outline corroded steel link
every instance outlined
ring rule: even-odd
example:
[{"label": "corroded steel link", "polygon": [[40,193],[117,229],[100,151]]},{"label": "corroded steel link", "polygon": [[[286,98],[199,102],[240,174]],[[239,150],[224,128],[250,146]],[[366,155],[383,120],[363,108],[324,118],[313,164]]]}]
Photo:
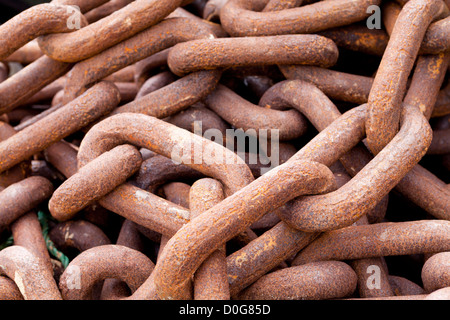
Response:
[{"label": "corroded steel link", "polygon": [[31,211],[22,216],[15,221],[11,225],[11,229],[15,245],[21,246],[27,249],[35,255],[45,267],[53,274],[53,268],[48,251],[45,240],[42,233],[42,229],[40,224],[36,213]]},{"label": "corroded steel link", "polygon": [[[435,206],[434,202],[418,202],[414,202],[425,208],[431,210],[429,212],[436,216],[441,217],[445,213],[447,209],[449,204],[448,197],[441,197],[442,193],[433,193],[429,190],[427,191],[425,186],[429,186],[420,182],[422,181],[420,178],[415,172],[425,170],[422,168],[418,168],[414,167],[412,172],[406,173],[404,181],[397,186],[397,191],[400,187],[403,194],[411,194],[410,198],[419,200],[424,193],[428,199],[434,199],[440,206]],[[298,94],[304,92],[301,90],[296,90],[289,91],[289,86],[293,87],[295,82],[287,83],[286,81],[285,85],[281,83],[271,89],[272,93],[268,92],[265,94],[274,94],[280,98],[277,99],[285,99],[285,105],[300,105],[294,101],[302,101],[298,99]],[[413,96],[411,92],[410,98],[408,98],[408,101],[414,101],[413,106],[419,107],[421,103],[429,103],[430,99],[427,93],[424,99],[418,94]],[[327,121],[325,116],[316,116],[314,117],[309,117],[312,122],[314,126],[320,130],[319,124],[314,123],[312,118],[316,119],[320,119],[322,122],[322,126],[326,127],[330,123],[328,121],[332,121],[332,117]],[[437,84],[435,80],[425,82],[426,77],[421,78],[421,82],[423,86],[428,88],[430,90],[420,90],[419,92],[423,93],[428,92],[432,90],[428,85],[430,82],[433,85]],[[421,186],[421,192],[414,196],[414,190],[418,189],[410,189],[404,186],[408,185],[411,186],[411,183],[416,184],[418,187]],[[325,110],[330,110],[329,112],[325,113],[329,119],[332,114],[338,115],[337,109],[334,107]],[[438,183],[437,185],[433,185],[434,190],[438,189],[442,189]],[[270,99],[263,97],[262,101],[263,100],[270,104]],[[312,87],[309,91],[308,95],[310,95],[315,91]],[[366,200],[375,194],[373,192]],[[275,94],[277,90],[280,94]],[[415,140],[413,144],[417,146]],[[305,99],[303,97],[303,102],[304,104]],[[305,111],[301,112],[306,115]],[[447,190],[443,193],[446,194]],[[295,95],[292,94],[295,91]],[[329,106],[333,106],[330,103]],[[419,77],[417,77],[418,82]],[[424,85],[426,82],[426,86]],[[374,174],[373,172],[370,174]],[[378,175],[379,177],[382,175]],[[435,179],[431,181],[435,181]],[[403,166],[404,164],[400,165]]]},{"label": "corroded steel link", "polygon": [[220,11],[223,6],[229,1],[227,0],[209,0],[206,4],[203,11],[203,18],[208,21],[215,20],[219,19]]},{"label": "corroded steel link", "polygon": [[167,69],[167,58],[171,48],[169,48],[161,51],[139,61],[135,65],[135,71],[134,80],[137,84],[140,88],[144,82],[150,77],[158,73]]},{"label": "corroded steel link", "polygon": [[204,178],[203,174],[185,165],[175,163],[170,159],[164,156],[158,155],[144,161],[143,162],[136,175],[131,182],[133,184],[142,189],[151,191],[151,192],[155,191],[157,187],[172,181],[182,181],[185,179],[190,180]]},{"label": "corroded steel link", "polygon": [[[288,66],[279,66],[285,77],[290,80],[302,80],[308,82],[310,82],[316,86],[331,99],[361,104],[367,103],[369,94],[373,83],[373,78],[346,73],[328,69],[311,66],[299,66],[292,65]],[[261,106],[265,106],[266,104],[263,99],[260,103]]]},{"label": "corroded steel link", "polygon": [[[434,175],[417,164],[396,186],[396,190],[402,193],[405,197],[436,217],[442,219],[448,219],[448,211],[450,207],[450,201],[448,190],[443,182]],[[404,102],[410,105],[415,106],[421,110],[427,119],[436,100],[436,93],[439,89],[442,83],[448,64],[448,54],[440,54],[432,56],[423,56],[419,57],[410,88]],[[277,86],[273,86],[260,101],[261,106],[269,105],[273,108],[278,108],[279,105],[295,105],[294,100],[295,96],[287,93],[287,88],[277,94]],[[290,66],[288,67],[281,67],[288,77],[301,77],[301,72],[305,67],[300,67]],[[317,77],[308,77],[308,80],[313,81],[315,84],[327,89],[327,95],[333,90],[331,86],[328,90],[328,85],[317,83],[320,82]],[[331,114],[339,115],[330,111],[324,114],[330,117],[328,124],[334,119]],[[353,162],[354,158],[363,159],[362,154],[351,156]],[[367,160],[358,167],[362,167],[371,159],[366,156]],[[354,162],[350,167],[357,168]],[[445,89],[439,93],[442,95]],[[324,115],[320,119],[325,120]],[[361,93],[361,98],[365,95]],[[304,73],[309,74],[306,70]],[[291,102],[287,101],[288,97]],[[349,166],[346,166],[348,171]]]},{"label": "corroded steel link", "polygon": [[184,1],[180,0],[172,0],[163,2],[154,0],[149,1],[141,0],[137,0],[118,11],[100,20],[72,33],[64,34],[55,34],[42,36],[38,39],[41,50],[47,55],[55,60],[74,63],[91,57],[129,38],[147,28],[158,23],[179,6]]},{"label": "corroded steel link", "polygon": [[50,163],[60,172],[67,178],[71,177],[74,174],[78,171],[77,156],[77,151],[68,143],[62,140],[50,146],[44,150],[44,156],[46,161]]},{"label": "corroded steel link", "polygon": [[177,205],[146,191],[127,183],[125,183],[116,188],[116,189],[99,200],[98,203],[103,207],[122,216],[123,217],[149,229],[168,236],[172,236],[185,224],[189,221],[190,214],[189,210]]},{"label": "corroded steel link", "polygon": [[164,120],[179,127],[184,129],[195,133],[195,122],[201,121],[201,134],[204,135],[206,131],[212,129],[219,130],[223,136],[225,142],[226,134],[226,130],[231,128],[230,124],[226,122],[216,113],[207,108],[201,103],[197,103],[189,108]]},{"label": "corroded steel link", "polygon": [[263,12],[270,12],[283,10],[300,6],[305,1],[301,0],[269,0],[269,1],[262,11]]},{"label": "corroded steel link", "polygon": [[420,56],[417,60],[415,70],[411,80],[411,84],[404,99],[404,103],[415,106],[424,114],[425,118],[429,120],[432,114],[433,106],[436,106],[437,99],[446,74],[446,70],[450,62],[450,52],[433,55]]},{"label": "corroded steel link", "polygon": [[[79,167],[83,166],[103,153],[118,145],[126,143],[145,148],[172,159],[179,160],[192,168],[217,179],[223,183],[227,194],[236,192],[254,180],[250,170],[243,160],[234,153],[218,144],[158,119],[140,114],[127,113],[108,117],[91,128],[84,138],[80,146],[78,157]],[[215,159],[210,157],[216,155]],[[140,128],[138,130],[132,128]]]},{"label": "corroded steel link", "polygon": [[[308,33],[314,33],[331,28],[347,25],[360,21],[368,17],[367,8],[371,5],[380,5],[380,0],[359,0],[355,1],[345,0],[339,0],[323,1],[304,6],[297,8],[293,8],[275,12],[255,12],[262,10],[267,4],[269,0],[230,0],[223,7],[220,13],[220,19],[223,27],[231,36],[253,36]],[[320,20],[318,17],[318,12],[320,12]]]},{"label": "corroded steel link", "polygon": [[64,85],[66,80],[64,76],[52,82],[40,90],[35,94],[23,103],[25,105],[31,105],[45,100],[49,100],[53,98],[58,92],[64,88]]},{"label": "corroded steel link", "polygon": [[21,246],[15,245],[0,251],[0,274],[6,276],[15,282],[25,300],[62,300],[62,298],[57,285],[53,277],[53,273],[38,261],[38,258],[25,248]]},{"label": "corroded steel link", "polygon": [[[69,27],[67,22],[73,13],[69,11],[67,6],[51,4],[39,4],[28,9],[17,15],[0,26],[0,60],[3,60],[20,48],[32,40],[42,35],[54,33],[65,33],[74,31]],[[81,26],[86,26],[88,21],[80,14],[81,22]]]},{"label": "corroded steel link", "polygon": [[[144,227],[166,235],[171,236],[177,232],[183,225],[189,221],[190,212],[187,210],[153,194],[127,183],[118,187],[112,192],[99,200],[99,204],[103,207],[124,217]],[[68,178],[77,173],[77,153],[75,149],[63,142],[59,142],[45,150],[46,159],[62,173]]]},{"label": "corroded steel link", "polygon": [[[333,41],[327,38],[316,35],[282,35],[278,36],[254,37],[225,38],[202,40],[194,40],[177,44],[170,50],[168,58],[168,64],[172,72],[180,76],[196,71],[223,68],[251,66],[259,66],[279,64],[301,64],[316,65],[324,67],[329,67],[336,63],[338,56],[338,50]],[[271,52],[270,56],[266,52]]]},{"label": "corroded steel link", "polygon": [[342,262],[336,261],[325,261],[321,262],[315,262],[305,265],[287,268],[273,272],[261,278],[249,287],[244,290],[238,295],[238,299],[247,300],[319,300],[339,298],[350,296],[355,290],[357,286],[357,276],[350,266]]},{"label": "corroded steel link", "polygon": [[[122,224],[117,240],[116,245],[120,245],[142,252],[144,251],[144,245],[142,237],[140,232],[136,227],[135,223],[129,220],[125,220]],[[120,280],[116,279],[105,279],[102,289],[100,300],[116,300],[121,299],[129,295],[129,289],[126,283]]]},{"label": "corroded steel link", "polygon": [[[115,278],[126,282],[132,292],[139,288],[144,281],[150,276],[154,267],[153,262],[144,254],[136,250],[120,245],[103,245],[84,251],[72,260],[62,275],[59,282],[59,286],[63,300],[83,300],[90,299],[92,295],[92,290],[96,282],[110,278]],[[74,279],[78,279],[79,283],[79,287],[73,288]]]},{"label": "corroded steel link", "polygon": [[127,5],[134,1],[135,0],[110,0],[104,4],[97,7],[85,13],[84,15],[88,22],[91,24],[107,16],[108,16],[116,11],[121,9]]},{"label": "corroded steel link", "polygon": [[416,295],[420,295],[425,294],[425,293],[424,289],[417,284],[403,277],[397,276],[389,275],[389,281],[394,292],[396,296]]},{"label": "corroded steel link", "polygon": [[0,299],[3,300],[23,300],[23,297],[14,281],[4,276],[0,276]]},{"label": "corroded steel link", "polygon": [[438,96],[437,99],[436,104],[433,110],[432,117],[438,117],[450,114],[450,83],[440,91]]},{"label": "corroded steel link", "polygon": [[[369,113],[366,123],[367,144],[370,151],[376,155],[391,141],[398,132],[402,107],[402,100],[405,93],[408,77],[413,67],[422,41],[427,28],[434,18],[438,16],[443,10],[444,6],[443,2],[439,0],[434,1],[416,0],[410,0],[403,8],[397,20],[391,35],[389,42],[379,66],[369,97],[368,102]],[[415,24],[410,24],[413,19]],[[404,37],[406,33],[409,37]]]},{"label": "corroded steel link", "polygon": [[447,129],[443,130],[435,130],[433,133],[433,139],[431,144],[427,152],[427,154],[446,154],[450,153],[450,129]]},{"label": "corroded steel link", "polygon": [[91,248],[99,246],[106,245],[111,243],[109,239],[101,229],[95,225],[87,221],[81,220],[76,220],[72,221],[68,221],[59,223],[53,227],[49,233],[49,237],[54,243],[57,248],[64,251],[70,248],[74,248],[81,252],[83,252]]},{"label": "corroded steel link", "polygon": [[38,59],[43,55],[37,42],[37,40],[32,40],[25,45],[8,56],[8,57],[2,60],[5,62],[17,62],[26,65],[31,63]]},{"label": "corroded steel link", "polygon": [[450,300],[450,289],[448,286],[447,288],[443,288],[435,291],[426,296],[424,300]]},{"label": "corroded steel link", "polygon": [[450,252],[441,252],[434,255],[425,262],[422,269],[421,276],[424,285],[424,289],[429,293],[446,287],[450,287]]},{"label": "corroded steel link", "polygon": [[137,171],[142,163],[142,159],[141,155],[137,149],[130,145],[120,145],[96,158],[84,166],[79,168],[78,172],[72,176],[56,189],[49,202],[49,209],[52,216],[60,221],[65,221],[70,219],[79,211],[96,201],[122,184]]},{"label": "corroded steel link", "polygon": [[[296,228],[305,231],[322,231],[335,229],[350,225],[367,212],[375,207],[377,203],[393,189],[398,183],[422,158],[431,142],[431,129],[428,123],[418,109],[405,104],[402,119],[402,127],[393,140],[348,183],[336,191],[324,196],[312,196],[288,204],[291,213],[280,218]],[[390,169],[388,175],[385,169],[387,164]],[[297,158],[298,152],[292,159]]]},{"label": "corroded steel link", "polygon": [[[230,300],[229,288],[226,265],[226,247],[223,245],[210,255],[195,272],[194,279],[194,300]],[[195,218],[216,205],[222,201],[224,197],[222,185],[218,181],[211,179],[202,179],[197,181],[193,184],[189,195],[191,215],[191,219]]]},{"label": "corroded steel link", "polygon": [[169,71],[164,71],[160,73],[151,77],[144,82],[140,87],[138,92],[136,96],[136,99],[142,98],[144,96],[164,87],[175,81],[177,78],[174,74]]},{"label": "corroded steel link", "polygon": [[192,73],[160,89],[115,109],[111,114],[130,113],[139,113],[158,118],[164,118],[179,113],[205,97],[214,90],[222,74],[221,70],[213,70],[211,71],[203,71]]},{"label": "corroded steel link", "polygon": [[[233,296],[268,272],[273,268],[283,261],[289,258],[314,240],[320,233],[306,233],[293,228],[282,221],[243,248],[233,253],[227,257],[227,268],[229,276],[230,290]],[[306,153],[304,153],[305,159],[309,157],[314,159],[320,151],[315,148],[305,147]],[[315,142],[317,146],[324,145],[320,139]],[[322,134],[326,140],[330,134]],[[340,178],[335,174],[336,180]],[[334,162],[339,158],[338,154]],[[329,149],[325,144],[325,149]]]},{"label": "corroded steel link", "polygon": [[34,208],[39,204],[50,197],[53,191],[53,184],[44,177],[36,176],[34,177],[30,177],[11,185],[0,192],[0,202],[2,206],[0,210],[0,229],[3,229],[11,224],[15,220]]},{"label": "corroded steel link", "polygon": [[[12,184],[20,181],[27,177],[31,172],[31,163],[28,161],[24,161],[19,164],[15,166],[10,169],[5,171],[0,174],[0,187],[6,187]],[[17,134],[13,127],[6,123],[0,121],[0,141],[6,140],[15,134]]]},{"label": "corroded steel link", "polygon": [[36,153],[43,150],[52,144],[79,130],[98,118],[109,112],[118,105],[120,97],[118,90],[112,83],[102,82],[95,85],[84,94],[75,100],[30,126],[24,129],[8,139],[0,143],[0,172],[4,171],[26,159]]},{"label": "corroded steel link", "polygon": [[[304,161],[295,161],[286,163],[275,168],[221,202],[184,226],[169,241],[154,270],[154,282],[159,296],[164,299],[176,298],[178,288],[182,287],[189,278],[206,258],[220,246],[241,232],[265,214],[279,207],[291,199],[305,194],[326,192],[334,187],[334,177],[327,167],[314,162]],[[200,231],[208,229],[208,233]],[[252,205],[248,204],[250,198]],[[283,181],[282,185],[278,181]]]},{"label": "corroded steel link", "polygon": [[9,74],[9,70],[8,65],[5,64],[0,62],[0,83],[7,79]]},{"label": "corroded steel link", "polygon": [[223,29],[221,25],[216,23],[205,20],[199,17],[184,9],[179,7],[169,15],[168,15],[166,19],[169,18],[173,18],[182,17],[192,19],[195,21],[204,25],[216,36],[220,38],[229,36],[228,35],[228,33]]},{"label": "corroded steel link", "polygon": [[254,134],[260,136],[260,131],[267,132],[267,139],[271,139],[271,130],[278,130],[279,140],[283,141],[290,140],[297,138],[304,134],[307,130],[308,126],[307,120],[298,111],[294,110],[280,111],[267,108],[262,108],[246,100],[231,90],[224,86],[219,84],[215,90],[204,99],[205,104],[213,111],[235,128],[242,129],[247,132],[250,129],[256,130]]},{"label": "corroded steel link", "polygon": [[364,53],[377,56],[382,56],[387,46],[389,39],[389,35],[383,29],[369,29],[364,25],[358,25],[353,25],[335,28],[319,32],[318,34],[331,39],[335,42],[337,46],[350,50]]},{"label": "corroded steel link", "polygon": [[25,102],[35,94],[61,76],[68,72],[72,66],[71,64],[56,61],[46,56],[43,56],[27,66],[0,84],[0,113],[8,112]]},{"label": "corroded steel link", "polygon": [[[420,47],[419,54],[423,55],[432,54],[436,54],[450,50],[450,17],[444,17],[443,18],[430,24],[425,34]],[[394,2],[388,2],[383,5],[383,19],[386,30],[389,34],[391,34],[397,19],[401,11],[402,7]]]},{"label": "corroded steel link", "polygon": [[323,233],[323,234],[298,254],[292,263],[294,265],[298,265],[308,263],[313,261],[336,260],[345,260],[387,256],[417,254],[431,252],[437,252],[448,251],[450,247],[450,222],[443,220],[424,220],[420,221],[400,222],[392,223],[390,222],[359,226],[351,226]]},{"label": "corroded steel link", "polygon": [[51,4],[64,5],[71,5],[78,6],[80,9],[81,13],[85,13],[96,8],[97,7],[109,2],[109,0],[52,0]]},{"label": "corroded steel link", "polygon": [[209,29],[199,23],[186,18],[174,18],[162,22],[157,25],[145,30],[134,36],[110,48],[91,58],[78,63],[68,74],[65,89],[65,93],[64,102],[67,103],[84,91],[88,85],[140,60],[163,50],[171,47],[180,42],[196,39],[210,39],[215,37]]}]

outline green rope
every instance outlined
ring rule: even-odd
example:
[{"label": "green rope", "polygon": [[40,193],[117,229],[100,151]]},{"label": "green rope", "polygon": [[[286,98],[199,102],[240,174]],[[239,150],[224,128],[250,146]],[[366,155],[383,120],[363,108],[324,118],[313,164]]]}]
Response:
[{"label": "green rope", "polygon": [[56,258],[61,262],[65,270],[69,263],[69,258],[56,248],[54,244],[48,235],[48,225],[47,221],[53,218],[42,211],[38,211],[38,219],[41,225],[43,235],[48,251]]}]

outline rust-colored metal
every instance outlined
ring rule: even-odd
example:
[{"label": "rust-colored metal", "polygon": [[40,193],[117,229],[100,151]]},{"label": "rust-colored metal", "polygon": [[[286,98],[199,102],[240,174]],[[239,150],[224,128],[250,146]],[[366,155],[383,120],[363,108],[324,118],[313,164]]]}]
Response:
[{"label": "rust-colored metal", "polygon": [[[135,223],[129,220],[125,220],[122,224],[118,237],[116,244],[130,248],[138,251],[143,252],[144,248],[144,245],[141,233],[139,231],[136,227]],[[130,295],[129,289],[126,282],[122,281],[118,279],[105,279],[102,289],[101,294],[101,300],[116,300],[121,299]]]},{"label": "rust-colored metal", "polygon": [[3,300],[23,300],[23,297],[20,291],[14,281],[4,276],[0,276],[0,299]]},{"label": "rust-colored metal", "polygon": [[139,251],[120,245],[103,245],[86,250],[73,259],[62,275],[59,282],[59,286],[63,300],[84,300],[91,299],[93,286],[96,282],[110,278],[114,278],[119,279],[127,283],[132,292],[139,288],[144,281],[150,276],[154,267],[153,263],[149,258]]},{"label": "rust-colored metal", "polygon": [[[273,169],[204,213],[198,218],[185,225],[168,243],[155,268],[154,282],[159,296],[164,299],[177,297],[177,288],[182,287],[189,278],[206,258],[220,246],[238,234],[266,213],[282,205],[291,199],[304,194],[325,192],[334,186],[334,178],[328,168],[313,162],[296,161],[286,163]],[[207,234],[201,232],[205,227],[211,230]],[[280,178],[284,181],[281,190],[278,182]],[[252,206],[247,202],[251,199]],[[189,241],[185,240],[188,235]],[[210,228],[211,224],[215,228]]]},{"label": "rust-colored metal", "polygon": [[9,75],[9,69],[8,65],[0,62],[0,83],[7,79]]},{"label": "rust-colored metal", "polygon": [[[282,35],[280,36],[254,37],[226,38],[198,40],[194,40],[175,45],[170,51],[168,58],[168,64],[172,72],[181,76],[195,71],[234,67],[253,66],[280,64],[307,64],[328,67],[335,64],[338,56],[338,50],[334,43],[329,39],[316,35]],[[271,54],[267,55],[270,50]]]},{"label": "rust-colored metal", "polygon": [[10,111],[20,105],[24,103],[42,89],[69,71],[72,66],[71,64],[55,61],[45,55],[27,66],[0,84],[0,113],[5,113]]},{"label": "rust-colored metal", "polygon": [[39,44],[38,46],[37,40],[32,40],[25,45],[20,48],[12,53],[6,58],[2,61],[9,62],[16,62],[20,63],[24,65],[27,65],[35,61],[40,58],[43,54],[40,49]]},{"label": "rust-colored metal", "polygon": [[337,46],[345,49],[377,56],[382,56],[387,46],[389,40],[389,36],[384,29],[369,29],[367,26],[359,24],[355,24],[347,26],[330,29],[319,32],[318,34],[331,39],[335,42]]},{"label": "rust-colored metal", "polygon": [[0,274],[6,276],[15,282],[22,295],[25,300],[62,300],[61,294],[50,270],[40,263],[37,257],[25,248],[21,246],[16,245],[0,250]]},{"label": "rust-colored metal", "polygon": [[308,125],[306,118],[301,115],[298,111],[294,110],[281,111],[257,106],[246,100],[223,85],[218,85],[217,88],[204,99],[206,106],[217,114],[235,128],[247,131],[251,129],[255,130],[255,134],[259,136],[260,129],[267,134],[267,139],[272,139],[271,130],[277,130],[278,138],[282,141],[291,140],[299,137],[307,131]]},{"label": "rust-colored metal", "polygon": [[45,178],[37,176],[33,177],[30,177],[11,185],[0,192],[0,203],[2,203],[0,211],[0,229],[3,229],[8,226],[17,219],[29,211],[32,210],[39,204],[50,197],[54,189],[52,183]]},{"label": "rust-colored metal", "polygon": [[396,296],[420,295],[426,294],[423,288],[417,284],[403,277],[391,275],[389,275],[389,281],[394,292]]},{"label": "rust-colored metal", "polygon": [[450,290],[447,286],[447,288],[443,288],[435,291],[426,296],[424,300],[449,300],[450,298]]},{"label": "rust-colored metal", "polygon": [[[425,34],[420,47],[419,54],[425,55],[428,54],[438,54],[447,51],[450,47],[450,42],[449,38],[450,32],[450,19],[448,16],[448,8],[447,12],[438,17],[435,21],[430,24]],[[383,21],[387,32],[391,34],[402,8],[400,5],[394,2],[388,2],[383,4]]]},{"label": "rust-colored metal", "polygon": [[145,81],[139,89],[139,90],[136,96],[136,100],[144,96],[164,87],[175,81],[177,78],[174,74],[169,71],[165,71],[151,77]]},{"label": "rust-colored metal", "polygon": [[134,1],[118,11],[98,21],[76,31],[66,34],[54,34],[42,36],[38,39],[41,50],[47,55],[55,60],[72,63],[87,59],[125,40],[159,22],[178,7],[184,1],[180,0],[170,0],[163,3],[158,1]]},{"label": "rust-colored metal", "polygon": [[[158,119],[141,114],[126,113],[109,117],[92,127],[83,140],[78,155],[79,167],[83,166],[103,153],[120,144],[127,143],[151,150],[174,160],[181,160],[185,164],[207,175],[215,178],[222,182],[227,194],[234,193],[254,180],[248,166],[237,155],[218,144]],[[208,158],[212,154],[220,156],[214,159]],[[190,150],[199,150],[197,156]],[[132,128],[140,128],[138,130]]]},{"label": "rust-colored metal", "polygon": [[[172,46],[180,42],[195,39],[209,39],[215,37],[208,28],[190,19],[184,18],[177,18],[164,21],[155,26],[144,31],[127,40],[122,42],[107,50],[91,58],[78,63],[69,73],[65,88],[65,93],[64,102],[67,103],[84,91],[88,85],[140,60]],[[202,86],[208,87],[206,83]],[[210,81],[214,82],[214,77]]]},{"label": "rust-colored metal", "polygon": [[[379,5],[381,1],[373,0],[357,0],[359,1],[336,0],[324,2],[319,2],[297,8],[293,8],[275,12],[256,12],[264,9],[269,0],[230,0],[223,7],[220,12],[220,19],[223,27],[231,36],[255,36],[289,34],[314,33],[331,28],[347,25],[360,21],[368,17],[367,8],[371,5]],[[320,12],[320,20],[318,17],[318,12]]]},{"label": "rust-colored metal", "polygon": [[[387,47],[379,66],[369,97],[368,102],[369,114],[366,122],[367,142],[369,148],[372,153],[376,155],[391,141],[398,132],[402,107],[402,99],[405,93],[408,77],[412,69],[425,33],[427,28],[434,18],[441,14],[444,8],[442,1],[434,1],[410,0],[403,8],[396,22]],[[411,24],[411,19],[416,22]],[[406,33],[409,37],[404,37]]]},{"label": "rust-colored metal", "polygon": [[450,153],[450,129],[447,129],[443,130],[435,130],[433,133],[433,139],[431,144],[427,152],[427,154],[446,154]]},{"label": "rust-colored metal", "polygon": [[422,280],[424,285],[424,289],[429,293],[446,287],[450,287],[450,252],[441,252],[436,254],[431,257],[424,263],[421,275]]},{"label": "rust-colored metal", "polygon": [[111,243],[109,239],[101,229],[95,225],[87,221],[81,220],[75,220],[73,221],[68,221],[59,223],[52,228],[49,233],[49,237],[54,243],[57,248],[63,251],[67,250],[69,248],[74,248],[81,252],[83,252],[91,248],[99,246],[106,245]]},{"label": "rust-colored metal", "polygon": [[90,10],[84,14],[87,20],[90,24],[99,20],[107,16],[108,16],[116,11],[121,9],[132,2],[134,0],[110,0],[112,1],[107,1],[107,2]]},{"label": "rust-colored metal", "polygon": [[[73,31],[69,27],[67,22],[73,13],[65,5],[45,4],[38,4],[22,12],[0,26],[0,60],[3,60],[20,48],[32,40],[42,35],[54,33],[65,33]],[[87,22],[84,17],[80,14],[80,26],[86,26]]]},{"label": "rust-colored metal", "polygon": [[90,89],[80,97],[37,122],[14,135],[8,139],[0,143],[0,172],[4,171],[26,159],[36,153],[43,150],[52,144],[79,130],[110,111],[118,105],[120,97],[117,88],[112,84],[108,82],[100,82]]},{"label": "rust-colored metal", "polygon": [[[28,161],[24,161],[19,164],[15,166],[10,169],[5,171],[0,174],[0,186],[5,188],[12,184],[20,181],[27,177],[31,172],[31,163]],[[6,123],[0,121],[0,141],[5,140],[14,135],[16,132],[13,127]]]},{"label": "rust-colored metal", "polygon": [[53,268],[48,251],[45,240],[42,233],[42,229],[40,224],[36,213],[31,211],[22,216],[15,221],[11,225],[11,229],[15,245],[19,245],[25,248],[34,254],[43,265],[53,274]]},{"label": "rust-colored metal", "polygon": [[[196,271],[194,277],[194,300],[230,300],[229,288],[226,265],[226,246],[222,245],[208,257]],[[202,179],[197,181],[193,184],[189,194],[191,215],[191,219],[194,219],[202,214],[222,201],[224,197],[222,185],[218,181],[211,179]]]},{"label": "rust-colored metal", "polygon": [[348,297],[355,291],[357,284],[357,278],[355,273],[350,266],[342,262],[336,261],[324,261],[322,262],[314,262],[309,264],[287,268],[265,275],[249,287],[244,290],[238,295],[239,299],[248,300],[319,300]]},{"label": "rust-colored metal", "polygon": [[342,260],[399,255],[417,254],[429,252],[436,252],[447,251],[450,243],[448,240],[449,234],[450,222],[443,220],[421,220],[423,221],[400,222],[392,223],[390,222],[359,226],[350,226],[337,230],[329,231],[324,233],[307,247],[301,250],[293,262],[293,265],[298,265],[314,261],[335,260]]}]

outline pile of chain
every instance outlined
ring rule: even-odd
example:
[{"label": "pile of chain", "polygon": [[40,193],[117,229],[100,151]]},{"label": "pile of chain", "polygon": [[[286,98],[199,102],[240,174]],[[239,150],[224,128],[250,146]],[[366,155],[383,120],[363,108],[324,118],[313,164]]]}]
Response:
[{"label": "pile of chain", "polygon": [[[450,0],[330,0],[326,1],[296,0],[56,0],[30,7],[0,26],[0,245],[0,299],[217,299],[450,299],[450,106]],[[243,133],[247,147],[239,149],[230,133]]]}]

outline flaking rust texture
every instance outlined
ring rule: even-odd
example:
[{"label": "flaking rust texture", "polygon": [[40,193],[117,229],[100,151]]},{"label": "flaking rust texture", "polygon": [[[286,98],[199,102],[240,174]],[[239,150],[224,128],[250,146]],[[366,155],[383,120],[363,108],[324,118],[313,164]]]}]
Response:
[{"label": "flaking rust texture", "polygon": [[450,202],[450,66],[450,1],[434,0],[385,1],[375,0],[169,0],[165,1],[123,0],[56,0],[31,7],[0,23],[0,300],[337,300],[449,300]]}]

